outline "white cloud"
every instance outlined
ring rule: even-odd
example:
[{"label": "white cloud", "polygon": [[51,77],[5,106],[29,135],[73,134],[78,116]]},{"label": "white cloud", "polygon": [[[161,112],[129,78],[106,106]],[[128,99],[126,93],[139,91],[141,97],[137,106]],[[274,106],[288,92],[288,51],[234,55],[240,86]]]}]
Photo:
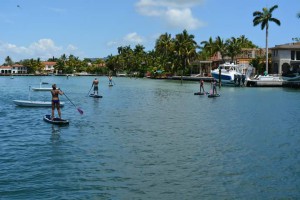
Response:
[{"label": "white cloud", "polygon": [[137,10],[141,15],[157,17],[161,18],[162,20],[166,22],[168,26],[176,28],[185,29],[195,29],[203,25],[201,21],[195,18],[192,13],[191,8],[192,8],[201,4],[205,1],[203,0],[140,0],[136,5]]},{"label": "white cloud", "polygon": [[126,43],[127,42],[134,44],[139,44],[143,43],[143,40],[141,36],[140,36],[135,32],[131,33],[130,33],[126,35],[123,39]]},{"label": "white cloud", "polygon": [[56,45],[53,40],[49,39],[41,39],[35,42],[34,42],[27,47],[23,46],[16,46],[18,45],[2,42],[0,40],[0,55],[3,59],[4,61],[5,57],[10,56],[13,61],[18,61],[26,59],[31,59],[31,58],[35,59],[39,58],[42,60],[46,60],[53,57],[59,57],[63,54],[70,55],[68,54],[72,54],[78,56],[84,55],[83,54],[83,53],[79,51],[77,47],[71,44],[66,47],[66,48],[59,46]]},{"label": "white cloud", "polygon": [[130,33],[124,36],[121,40],[113,41],[108,42],[107,45],[109,47],[114,47],[125,46],[129,45],[133,47],[134,46],[138,44],[142,44],[145,43],[146,40],[135,32],[131,33]]},{"label": "white cloud", "polygon": [[182,10],[176,9],[169,9],[166,13],[166,20],[170,26],[175,28],[178,27],[185,29],[193,30],[203,25],[200,21],[194,18],[190,9],[187,8]]}]

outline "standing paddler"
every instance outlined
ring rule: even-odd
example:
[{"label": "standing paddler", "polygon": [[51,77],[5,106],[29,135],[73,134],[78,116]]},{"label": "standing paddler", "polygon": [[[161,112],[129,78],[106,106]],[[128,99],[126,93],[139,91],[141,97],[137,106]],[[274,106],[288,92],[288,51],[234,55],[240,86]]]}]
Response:
[{"label": "standing paddler", "polygon": [[99,82],[96,77],[93,82],[94,90],[93,94],[95,95],[97,93],[98,96],[98,86]]},{"label": "standing paddler", "polygon": [[54,84],[53,83],[51,92],[52,96],[52,109],[51,118],[53,121],[54,117],[54,113],[55,107],[56,107],[58,114],[59,118],[61,118],[61,114],[60,105],[59,95],[63,95],[64,94],[61,90],[57,89],[56,84]]}]

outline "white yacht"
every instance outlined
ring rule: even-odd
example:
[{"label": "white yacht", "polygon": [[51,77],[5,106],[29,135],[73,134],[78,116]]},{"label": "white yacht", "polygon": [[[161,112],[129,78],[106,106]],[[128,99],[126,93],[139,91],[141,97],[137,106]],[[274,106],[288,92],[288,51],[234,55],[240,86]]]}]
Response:
[{"label": "white yacht", "polygon": [[223,63],[225,64],[220,64],[218,68],[211,71],[211,74],[218,82],[219,78],[219,70],[221,70],[221,83],[224,84],[228,84],[233,85],[237,84],[237,79],[239,78],[240,82],[243,76],[244,82],[246,77],[242,73],[239,69],[237,64],[231,63]]}]

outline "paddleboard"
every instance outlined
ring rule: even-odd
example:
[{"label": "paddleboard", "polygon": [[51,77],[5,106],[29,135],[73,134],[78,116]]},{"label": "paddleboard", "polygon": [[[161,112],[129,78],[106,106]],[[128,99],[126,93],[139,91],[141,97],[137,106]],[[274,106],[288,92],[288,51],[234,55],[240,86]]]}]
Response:
[{"label": "paddleboard", "polygon": [[220,97],[220,94],[210,94],[209,93],[208,98]]},{"label": "paddleboard", "polygon": [[56,118],[55,117],[52,121],[51,116],[52,115],[46,115],[43,117],[44,121],[45,121],[52,124],[62,125],[66,125],[69,124],[69,121],[64,119]]},{"label": "paddleboard", "polygon": [[101,95],[97,95],[91,94],[88,96],[95,98],[102,98],[102,96]]},{"label": "paddleboard", "polygon": [[197,92],[193,94],[195,95],[199,95],[210,94],[207,92],[203,92],[205,93],[201,92]]},{"label": "paddleboard", "polygon": [[109,87],[114,85],[110,84],[109,83]]}]

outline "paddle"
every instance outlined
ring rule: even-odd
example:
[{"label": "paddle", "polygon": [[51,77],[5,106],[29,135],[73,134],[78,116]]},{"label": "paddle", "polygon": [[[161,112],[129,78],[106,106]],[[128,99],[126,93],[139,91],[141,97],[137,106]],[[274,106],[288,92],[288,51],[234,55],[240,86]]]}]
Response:
[{"label": "paddle", "polygon": [[94,83],[92,83],[92,85],[87,95],[88,96],[90,92],[93,87]]},{"label": "paddle", "polygon": [[83,111],[78,107],[77,107],[76,106],[68,97],[65,93],[63,93],[66,97],[71,103],[75,108],[77,108],[78,111],[81,115],[83,115]]}]

